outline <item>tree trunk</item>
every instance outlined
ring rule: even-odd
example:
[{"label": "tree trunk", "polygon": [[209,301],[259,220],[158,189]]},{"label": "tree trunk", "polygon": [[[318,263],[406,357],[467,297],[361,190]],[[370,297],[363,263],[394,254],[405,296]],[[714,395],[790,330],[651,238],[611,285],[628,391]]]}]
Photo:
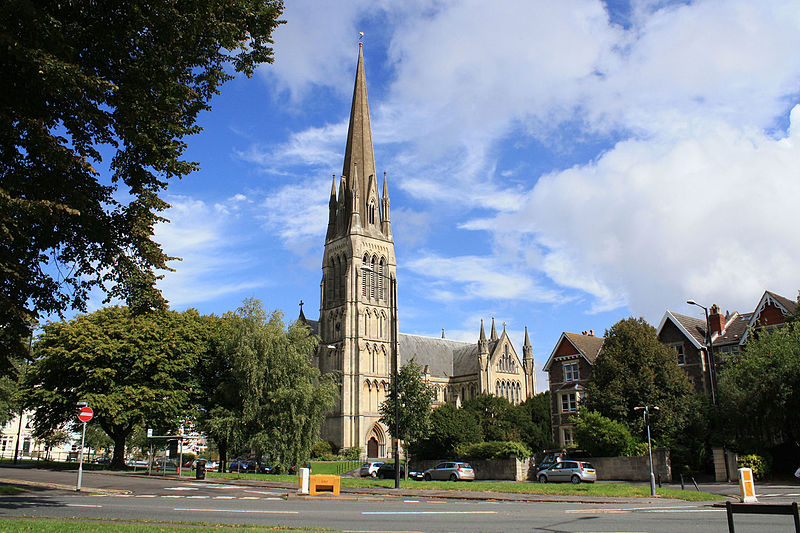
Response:
[{"label": "tree trunk", "polygon": [[124,461],[125,457],[125,443],[128,433],[120,429],[116,431],[112,437],[114,442],[114,447],[112,459],[110,466],[111,469],[124,469],[125,465]]},{"label": "tree trunk", "polygon": [[218,440],[217,445],[219,453],[219,457],[218,472],[224,473],[226,468],[227,462],[227,442],[219,442]]}]

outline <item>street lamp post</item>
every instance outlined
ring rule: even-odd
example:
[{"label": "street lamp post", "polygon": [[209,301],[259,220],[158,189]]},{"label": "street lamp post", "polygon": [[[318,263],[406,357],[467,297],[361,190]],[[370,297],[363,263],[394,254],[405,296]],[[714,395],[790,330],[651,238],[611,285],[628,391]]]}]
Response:
[{"label": "street lamp post", "polygon": [[645,406],[634,407],[635,411],[642,411],[644,420],[647,430],[647,436],[649,457],[650,477],[651,496],[656,496],[655,487],[655,479],[653,466],[653,462],[651,438],[649,419],[649,415],[651,410],[655,411],[659,410],[658,406],[645,405]]},{"label": "street lamp post", "polygon": [[[692,300],[687,300],[687,304],[693,305],[701,308],[704,310],[706,325],[706,334],[705,338],[707,355],[709,360],[710,384],[712,403],[715,407],[717,412],[717,416],[721,424],[721,410],[716,393],[717,377],[716,361],[714,357],[708,308]],[[726,482],[730,482],[730,474],[728,460],[728,456],[724,428],[721,427],[723,446],[723,457],[725,468]]]},{"label": "street lamp post", "polygon": [[[397,331],[397,285],[395,276],[388,276],[379,271],[377,274],[385,279],[389,279],[392,312],[391,329],[392,372],[393,390],[394,423],[393,434],[393,451],[395,462],[395,488],[400,489],[400,483],[399,432],[399,382],[398,367],[399,363]],[[375,270],[366,264],[361,264],[361,270],[375,274]]]}]

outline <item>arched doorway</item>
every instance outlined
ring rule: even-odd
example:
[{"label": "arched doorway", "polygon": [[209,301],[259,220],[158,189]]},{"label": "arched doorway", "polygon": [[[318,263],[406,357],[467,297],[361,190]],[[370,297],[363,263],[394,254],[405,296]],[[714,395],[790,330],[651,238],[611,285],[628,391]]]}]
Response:
[{"label": "arched doorway", "polygon": [[381,426],[377,423],[375,423],[367,434],[367,457],[371,459],[385,457],[386,451],[386,439],[385,434]]},{"label": "arched doorway", "polygon": [[379,457],[378,453],[379,447],[377,439],[373,436],[371,436],[368,441],[367,446],[367,457],[371,459]]}]

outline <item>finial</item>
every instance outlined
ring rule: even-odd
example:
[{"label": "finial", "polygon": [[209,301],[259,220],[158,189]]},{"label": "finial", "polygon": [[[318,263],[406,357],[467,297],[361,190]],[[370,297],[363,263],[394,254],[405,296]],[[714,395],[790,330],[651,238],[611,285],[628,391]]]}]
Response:
[{"label": "finial", "polygon": [[364,34],[363,30],[362,32],[359,32],[359,46],[361,47],[363,44],[362,39],[363,41]]},{"label": "finial", "polygon": [[444,340],[445,336],[445,330],[446,329],[442,328],[442,331],[441,338],[443,338]]},{"label": "finial", "polygon": [[304,304],[303,300],[300,300],[299,305],[302,312],[302,309]]}]

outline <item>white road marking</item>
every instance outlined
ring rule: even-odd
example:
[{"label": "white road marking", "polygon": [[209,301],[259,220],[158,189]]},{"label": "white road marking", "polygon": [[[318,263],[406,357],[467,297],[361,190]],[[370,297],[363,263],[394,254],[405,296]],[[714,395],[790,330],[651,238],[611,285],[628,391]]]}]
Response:
[{"label": "white road marking", "polygon": [[418,500],[404,500],[404,503],[420,503],[420,501]]},{"label": "white road marking", "polygon": [[183,486],[181,487],[172,487],[164,488],[164,490],[177,491],[194,491],[199,490],[198,488],[194,487]]},{"label": "white road marking", "polygon": [[251,510],[229,509],[216,509],[194,508],[174,508],[173,511],[194,511],[217,512],[244,513],[251,513],[274,514],[299,514],[299,511],[291,511],[269,510]]},{"label": "white road marking", "polygon": [[726,512],[726,509],[704,509],[691,507],[678,506],[674,507],[661,507],[657,508],[651,507],[617,508],[576,509],[563,511],[567,514],[610,514],[619,513],[642,512],[675,513],[719,512]]},{"label": "white road marking", "polygon": [[180,495],[164,495],[163,498],[183,498],[186,496]]},{"label": "white road marking", "polygon": [[154,498],[158,496],[154,495],[145,494],[143,495],[135,495],[135,497],[146,498]]},{"label": "white road marking", "polygon": [[67,504],[68,507],[78,507],[97,508],[102,508],[102,505],[79,504],[78,504]]},{"label": "white road marking", "polygon": [[279,494],[279,492],[271,491],[248,490],[247,490],[245,490],[242,492],[256,494],[270,495]]},{"label": "white road marking", "polygon": [[425,515],[441,515],[439,514],[448,515],[471,514],[497,514],[497,511],[410,511],[404,512],[388,511],[384,512],[380,511],[374,511],[372,512],[362,512],[361,515],[416,515],[420,514]]},{"label": "white road marking", "polygon": [[193,495],[191,496],[186,496],[187,499],[209,499],[210,497],[211,496],[201,495]]},{"label": "white road marking", "polygon": [[233,496],[215,496],[214,498],[215,500],[226,499],[235,499],[235,497]]},{"label": "white road marking", "polygon": [[785,495],[785,496],[791,497],[795,497],[800,496],[800,493],[790,493]]},{"label": "white road marking", "polygon": [[244,496],[246,497],[242,497],[239,499],[246,500],[256,500],[260,498],[253,496]]}]

